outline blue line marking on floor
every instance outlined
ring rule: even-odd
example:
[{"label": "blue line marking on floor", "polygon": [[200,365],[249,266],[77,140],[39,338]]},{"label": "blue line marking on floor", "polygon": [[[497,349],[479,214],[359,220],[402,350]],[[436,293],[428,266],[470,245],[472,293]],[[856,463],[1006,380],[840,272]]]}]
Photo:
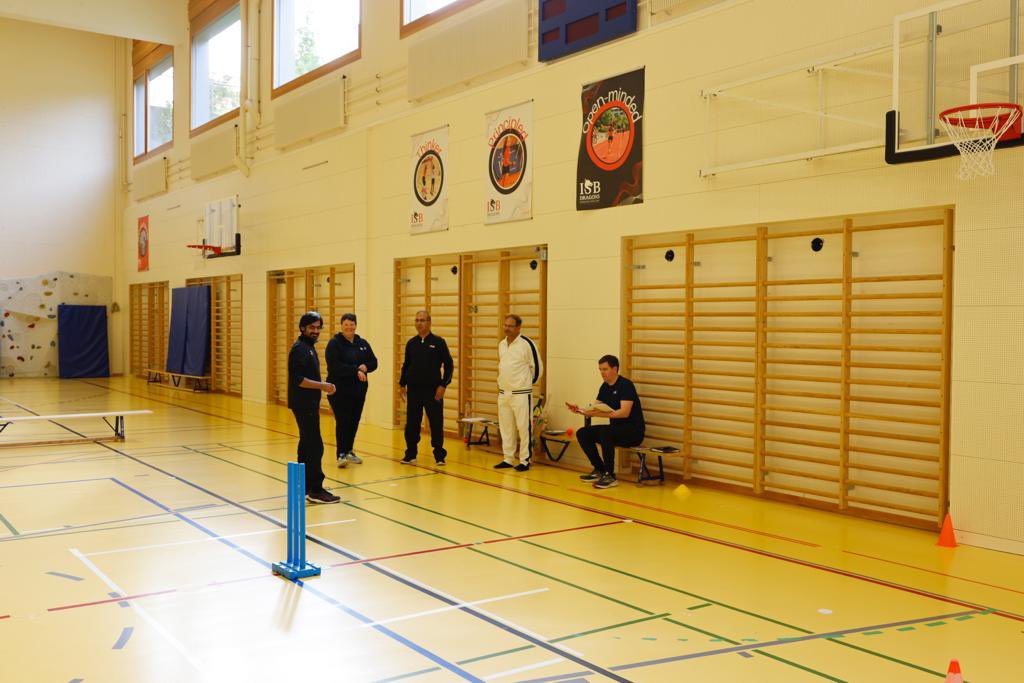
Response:
[{"label": "blue line marking on floor", "polygon": [[[126,600],[118,602],[119,607],[126,608],[130,606]],[[113,598],[117,598],[122,597],[120,593],[116,592],[109,592],[108,595]]]},{"label": "blue line marking on floor", "polygon": [[116,650],[123,649],[134,632],[134,627],[124,627],[116,643],[114,644],[112,649]]},{"label": "blue line marking on floor", "polygon": [[85,580],[81,577],[76,576],[60,572],[53,571],[49,571],[44,573],[45,574],[74,581],[82,581]]},{"label": "blue line marking on floor", "polygon": [[[219,535],[190,518],[175,512],[165,505],[115,478],[110,480],[156,506],[177,517],[191,526],[270,570],[271,563]],[[374,629],[408,647],[466,680],[476,683],[484,683],[479,678],[382,625],[374,624]],[[374,620],[358,612],[323,592],[296,579],[295,583],[326,602],[365,623],[373,623]],[[257,512],[257,515],[279,526],[287,526]],[[206,492],[213,496],[231,502],[211,492]],[[201,489],[198,485],[191,484]]]},{"label": "blue line marking on floor", "polygon": [[754,656],[748,652],[742,651],[738,653],[739,655],[745,658],[753,658]]}]

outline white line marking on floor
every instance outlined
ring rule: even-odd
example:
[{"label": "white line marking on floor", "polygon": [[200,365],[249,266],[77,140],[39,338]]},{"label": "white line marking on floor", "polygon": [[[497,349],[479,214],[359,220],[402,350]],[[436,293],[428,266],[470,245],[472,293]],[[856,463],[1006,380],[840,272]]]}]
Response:
[{"label": "white line marking on floor", "polygon": [[391,618],[381,620],[357,626],[348,630],[357,630],[418,618],[424,616],[428,616],[446,612],[458,610],[464,607],[472,607],[483,604],[511,599],[544,592],[549,590],[547,587],[528,591],[474,601],[466,602],[459,601],[457,605],[450,605],[443,607]]},{"label": "white line marking on floor", "polygon": [[483,681],[489,681],[513,675],[520,673],[545,667],[565,661],[562,657],[552,659],[521,667],[489,675],[483,677]]},{"label": "white line marking on floor", "polygon": [[[184,645],[142,607],[134,601],[130,601],[131,608],[145,621],[167,640],[170,645],[190,664],[201,674],[204,680],[209,679],[206,672],[207,667],[196,657],[187,650]],[[127,593],[111,579],[90,560],[75,547],[68,550],[113,591],[123,595]]]},{"label": "white line marking on floor", "polygon": [[[113,549],[83,554],[87,557],[97,556],[176,546],[215,541],[222,539],[231,539],[286,531],[285,527],[265,530],[220,536],[214,536],[181,541]],[[355,522],[355,519],[348,519],[310,524],[306,528],[334,525]]]}]

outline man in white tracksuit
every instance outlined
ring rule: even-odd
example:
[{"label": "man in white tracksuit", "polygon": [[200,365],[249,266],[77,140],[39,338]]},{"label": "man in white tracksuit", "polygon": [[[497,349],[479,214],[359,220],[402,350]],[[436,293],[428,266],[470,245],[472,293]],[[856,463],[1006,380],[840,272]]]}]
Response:
[{"label": "man in white tracksuit", "polygon": [[[539,379],[543,371],[543,365],[533,340],[521,334],[522,320],[518,315],[510,314],[504,320],[505,338],[500,341],[498,347],[499,362],[498,371],[498,413],[503,452],[503,461],[495,465],[495,469],[513,468],[519,472],[528,470],[531,462],[532,388]],[[517,441],[520,463],[515,464]]]}]

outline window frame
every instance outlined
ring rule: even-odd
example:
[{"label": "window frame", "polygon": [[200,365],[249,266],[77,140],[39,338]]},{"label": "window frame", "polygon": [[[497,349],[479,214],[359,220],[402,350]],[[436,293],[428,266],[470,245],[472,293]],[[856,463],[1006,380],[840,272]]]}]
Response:
[{"label": "window frame", "polygon": [[[192,115],[193,89],[194,84],[192,63],[193,59],[195,35],[231,11],[237,6],[241,10],[241,3],[246,0],[215,0],[201,12],[190,20],[189,60],[190,64],[188,71],[189,85],[188,118],[189,116],[190,138],[193,138],[205,132],[239,116],[241,109],[243,94],[239,93],[239,106],[217,117],[197,126],[193,127]],[[244,19],[241,19],[241,38],[243,46],[247,38],[247,29]],[[240,72],[246,68],[240,48],[238,57],[240,62]]]},{"label": "window frame", "polygon": [[[171,68],[174,69],[174,51],[173,46],[157,44],[153,48],[142,56],[133,65],[132,82],[132,106],[133,134],[131,142],[133,165],[137,164],[155,157],[172,148],[174,143],[174,128],[172,115],[171,136],[170,140],[152,149],[149,148],[149,74],[152,69],[163,62],[169,57],[171,61]],[[141,77],[143,81],[144,101],[142,121],[143,135],[145,151],[141,154],[135,154],[135,137],[138,133],[139,123],[136,119],[135,104],[135,84]],[[172,112],[174,107],[174,98],[172,92]]]},{"label": "window frame", "polygon": [[278,86],[274,87],[274,78],[276,62],[277,37],[276,33],[277,27],[276,23],[278,3],[282,0],[273,0],[270,19],[271,27],[270,71],[271,95],[272,100],[289,92],[358,60],[362,58],[362,24],[364,5],[363,0],[359,0],[359,19],[358,42],[356,49],[325,63],[306,73],[296,77]]},{"label": "window frame", "polygon": [[484,0],[458,0],[438,10],[426,14],[407,23],[405,19],[405,0],[398,0],[399,6],[399,38],[403,39],[421,30],[444,20],[451,16],[482,2]]}]

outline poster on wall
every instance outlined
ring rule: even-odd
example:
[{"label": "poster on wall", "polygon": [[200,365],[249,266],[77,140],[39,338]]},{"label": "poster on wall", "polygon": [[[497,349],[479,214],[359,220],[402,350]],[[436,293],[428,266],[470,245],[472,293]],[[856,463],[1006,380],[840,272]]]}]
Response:
[{"label": "poster on wall", "polygon": [[412,168],[412,193],[410,222],[411,234],[419,234],[447,230],[449,221],[448,210],[448,199],[446,183],[448,136],[448,125],[413,136],[411,140]]},{"label": "poster on wall", "polygon": [[532,158],[528,151],[532,126],[533,100],[488,113],[486,120],[488,179],[485,200],[485,223],[489,224],[529,219],[532,217]]},{"label": "poster on wall", "polygon": [[144,272],[149,270],[149,249],[150,245],[149,224],[149,215],[138,217],[137,247],[138,267],[138,272]]},{"label": "poster on wall", "polygon": [[645,71],[641,69],[584,85],[581,94],[582,122],[577,175],[577,210],[587,210],[643,203],[643,150],[642,129]]}]

